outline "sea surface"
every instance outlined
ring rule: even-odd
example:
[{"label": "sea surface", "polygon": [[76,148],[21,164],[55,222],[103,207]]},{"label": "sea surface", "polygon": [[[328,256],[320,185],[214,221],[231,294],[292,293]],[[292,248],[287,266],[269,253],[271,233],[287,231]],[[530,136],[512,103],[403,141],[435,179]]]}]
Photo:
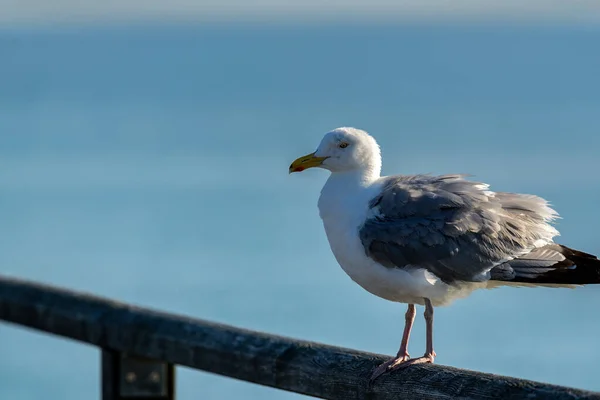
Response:
[{"label": "sea surface", "polygon": [[[496,190],[534,193],[548,198],[564,218],[558,222],[562,243],[589,252],[600,254],[600,178],[600,28],[588,27],[530,26],[372,25],[362,24],[280,25],[153,25],[0,31],[0,273],[82,290],[136,304],[273,333],[384,354],[395,354],[400,341],[406,306],[377,299],[352,282],[337,265],[329,249],[315,205],[327,172],[318,169],[288,176],[290,161],[315,149],[324,132],[339,126],[355,126],[372,132],[383,147],[384,173],[470,173]],[[441,364],[600,391],[597,371],[600,365],[600,286],[574,290],[506,288],[478,292],[436,312],[435,347]],[[96,348],[0,323],[0,399],[18,400],[99,398],[99,354]],[[286,399],[300,396],[179,367],[177,385],[178,399]],[[416,357],[425,350],[424,323],[419,312],[409,350]]]}]

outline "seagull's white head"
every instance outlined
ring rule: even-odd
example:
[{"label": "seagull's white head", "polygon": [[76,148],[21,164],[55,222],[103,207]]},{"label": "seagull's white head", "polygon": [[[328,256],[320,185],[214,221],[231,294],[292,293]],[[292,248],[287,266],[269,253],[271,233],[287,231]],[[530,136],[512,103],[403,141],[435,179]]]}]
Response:
[{"label": "seagull's white head", "polygon": [[317,167],[323,168],[335,173],[355,171],[361,173],[375,174],[379,176],[381,168],[381,158],[380,149],[375,139],[366,132],[359,129],[348,127],[342,127],[333,130],[325,134],[316,151],[297,159],[290,165],[289,172],[300,172],[308,168]]}]

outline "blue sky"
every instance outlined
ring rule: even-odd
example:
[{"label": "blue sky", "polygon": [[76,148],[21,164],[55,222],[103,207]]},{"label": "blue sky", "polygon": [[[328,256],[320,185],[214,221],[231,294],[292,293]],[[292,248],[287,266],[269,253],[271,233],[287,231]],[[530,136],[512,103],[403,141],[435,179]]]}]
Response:
[{"label": "blue sky", "polygon": [[600,0],[526,0],[372,0],[368,1],[350,0],[297,0],[293,1],[277,0],[71,0],[0,0],[0,25],[18,25],[66,23],[106,23],[136,20],[201,21],[220,19],[265,19],[282,20],[357,19],[364,20],[385,18],[395,20],[440,20],[444,21],[469,20],[481,21],[490,20],[561,22],[575,23],[600,21]]}]

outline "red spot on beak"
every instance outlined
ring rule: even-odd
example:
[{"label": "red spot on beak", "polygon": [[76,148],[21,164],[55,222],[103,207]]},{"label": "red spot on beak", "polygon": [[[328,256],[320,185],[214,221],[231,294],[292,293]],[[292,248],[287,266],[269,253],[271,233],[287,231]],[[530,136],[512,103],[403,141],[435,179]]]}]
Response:
[{"label": "red spot on beak", "polygon": [[305,170],[305,168],[301,167],[297,167],[295,170],[295,172],[301,172]]}]

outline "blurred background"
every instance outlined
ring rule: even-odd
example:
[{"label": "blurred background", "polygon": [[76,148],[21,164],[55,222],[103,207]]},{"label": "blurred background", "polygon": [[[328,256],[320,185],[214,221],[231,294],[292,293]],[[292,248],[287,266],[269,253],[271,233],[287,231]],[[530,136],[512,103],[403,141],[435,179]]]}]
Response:
[{"label": "blurred background", "polygon": [[[336,264],[325,237],[315,204],[327,173],[318,169],[288,176],[290,161],[315,149],[324,132],[339,126],[355,126],[370,131],[383,147],[384,173],[471,173],[497,190],[535,193],[548,198],[564,218],[558,222],[562,244],[600,254],[598,198],[600,87],[600,3],[593,1],[424,1],[318,2],[149,0],[87,1],[0,0],[0,273],[51,283],[143,305],[253,329],[378,353],[396,354],[403,326],[405,306],[375,298],[353,283]],[[600,391],[597,377],[600,286],[580,289],[500,289],[476,293],[436,312],[437,363]],[[99,353],[93,348],[0,323],[0,398],[18,400],[99,398]],[[179,367],[176,387],[180,399],[204,398],[285,399],[302,397]],[[424,325],[420,310],[409,351],[417,357],[425,350]]]}]

